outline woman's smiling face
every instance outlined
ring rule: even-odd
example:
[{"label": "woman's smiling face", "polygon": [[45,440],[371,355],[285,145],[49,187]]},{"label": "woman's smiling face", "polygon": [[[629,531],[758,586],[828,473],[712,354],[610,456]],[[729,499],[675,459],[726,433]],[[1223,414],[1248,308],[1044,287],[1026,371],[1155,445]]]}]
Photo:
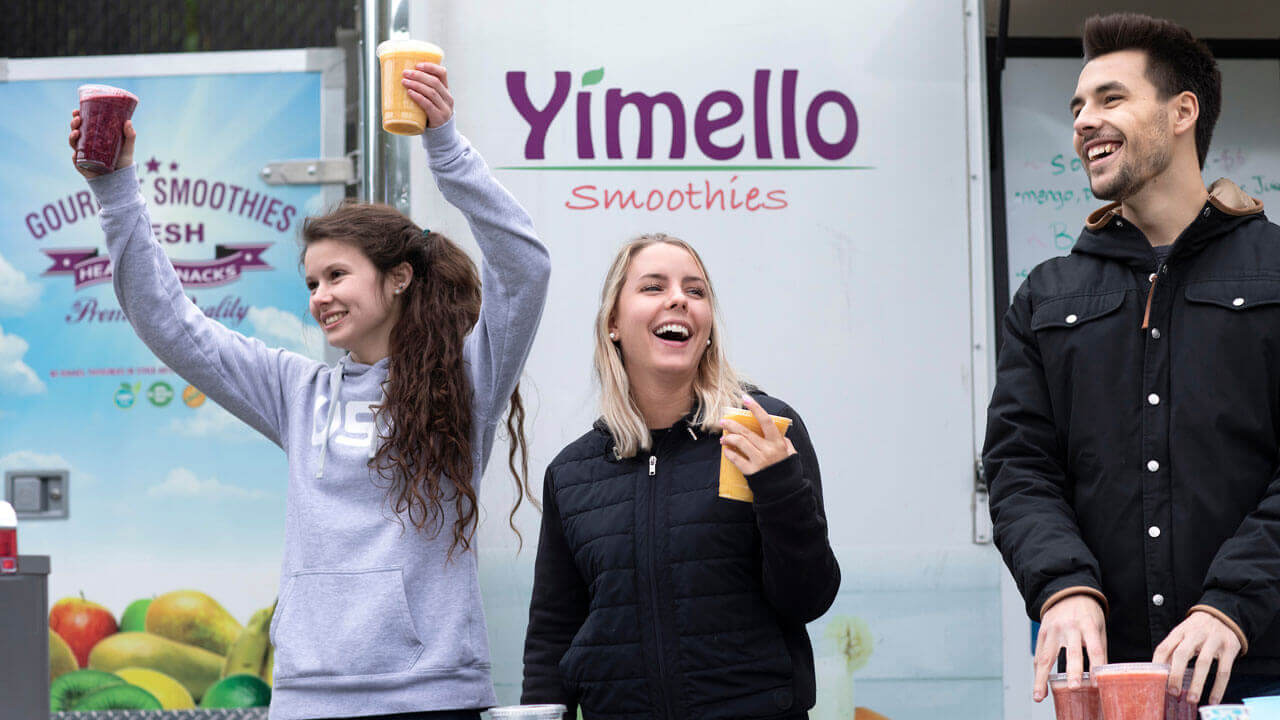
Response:
[{"label": "woman's smiling face", "polygon": [[698,263],[690,253],[677,245],[659,242],[640,250],[632,258],[610,322],[610,331],[621,348],[624,364],[629,375],[643,372],[675,383],[691,380],[706,349],[712,329],[712,307],[708,284]]}]

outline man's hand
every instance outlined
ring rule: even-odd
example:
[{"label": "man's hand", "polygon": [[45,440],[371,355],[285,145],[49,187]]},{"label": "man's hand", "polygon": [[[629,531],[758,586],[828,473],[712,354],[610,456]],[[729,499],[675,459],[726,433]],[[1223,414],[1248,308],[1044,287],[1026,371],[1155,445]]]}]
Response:
[{"label": "man's hand", "polygon": [[1033,700],[1040,703],[1048,694],[1048,678],[1062,648],[1066,648],[1068,686],[1072,688],[1081,687],[1084,653],[1087,652],[1091,667],[1106,664],[1105,614],[1097,599],[1087,594],[1078,594],[1061,599],[1050,607],[1042,616],[1034,662]]},{"label": "man's hand", "polygon": [[1225,692],[1234,662],[1241,650],[1241,643],[1235,632],[1226,624],[1209,612],[1195,611],[1171,631],[1155,650],[1153,662],[1170,664],[1169,688],[1172,694],[1181,694],[1185,671],[1192,657],[1196,658],[1191,684],[1187,691],[1187,701],[1197,703],[1203,695],[1211,663],[1217,659],[1218,667],[1208,704],[1219,704]]}]

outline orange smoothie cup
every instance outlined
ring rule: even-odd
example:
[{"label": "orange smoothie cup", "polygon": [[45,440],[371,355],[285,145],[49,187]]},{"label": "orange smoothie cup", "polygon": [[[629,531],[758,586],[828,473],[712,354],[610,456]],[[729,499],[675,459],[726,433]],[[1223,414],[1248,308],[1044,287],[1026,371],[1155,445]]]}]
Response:
[{"label": "orange smoothie cup", "polygon": [[1168,664],[1145,663],[1113,663],[1092,668],[1091,673],[1098,686],[1104,720],[1164,720],[1168,678],[1171,669]]},{"label": "orange smoothie cup", "polygon": [[[753,502],[754,496],[742,472],[730,461],[722,449],[719,477],[719,497],[746,502]],[[758,435],[763,436],[763,431],[759,423],[750,411],[742,409],[730,409],[725,412],[721,419],[731,419],[741,424]],[[789,418],[769,415],[775,426],[781,434],[785,435],[792,422]]]},{"label": "orange smoothie cup", "polygon": [[401,84],[403,72],[421,62],[441,63],[443,59],[443,50],[432,43],[406,39],[395,39],[381,42],[375,50],[380,62],[381,76],[382,128],[390,133],[409,136],[423,133],[426,128],[426,113],[409,98],[407,89]]}]

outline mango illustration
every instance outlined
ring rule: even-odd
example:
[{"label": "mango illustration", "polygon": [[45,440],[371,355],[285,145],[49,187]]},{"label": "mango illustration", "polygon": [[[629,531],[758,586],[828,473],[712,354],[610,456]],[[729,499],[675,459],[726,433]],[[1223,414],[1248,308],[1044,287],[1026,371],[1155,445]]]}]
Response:
[{"label": "mango illustration", "polygon": [[193,590],[181,590],[164,594],[155,598],[147,608],[145,622],[146,632],[161,636],[177,642],[195,646],[225,656],[243,629],[240,623],[214,599],[203,593]]},{"label": "mango illustration", "polygon": [[174,678],[186,689],[197,703],[208,688],[218,681],[224,661],[222,656],[199,647],[184,644],[151,633],[125,632],[110,636],[99,642],[90,653],[89,668],[110,672],[131,667],[152,669]]},{"label": "mango illustration", "polygon": [[66,673],[77,670],[79,666],[73,653],[69,646],[56,632],[49,630],[49,640],[50,678],[51,682]]},{"label": "mango illustration", "polygon": [[195,709],[195,703],[190,693],[181,683],[165,674],[149,668],[130,667],[117,670],[115,674],[128,683],[144,689],[156,698],[164,710],[174,710]]}]

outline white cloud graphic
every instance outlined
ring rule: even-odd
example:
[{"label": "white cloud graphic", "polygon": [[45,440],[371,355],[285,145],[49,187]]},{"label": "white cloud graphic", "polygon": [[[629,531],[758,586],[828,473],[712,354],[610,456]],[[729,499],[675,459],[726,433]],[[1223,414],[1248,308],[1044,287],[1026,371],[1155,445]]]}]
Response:
[{"label": "white cloud graphic", "polygon": [[96,480],[94,476],[79,471],[72,466],[70,462],[58,454],[44,453],[28,450],[19,450],[0,457],[0,477],[5,470],[64,470],[68,471],[72,484],[92,482]]},{"label": "white cloud graphic", "polygon": [[0,315],[20,315],[33,307],[41,294],[42,286],[30,280],[21,272],[0,255]]},{"label": "white cloud graphic", "polygon": [[271,346],[282,347],[323,362],[325,343],[322,332],[319,327],[305,323],[302,319],[291,313],[272,307],[254,307],[249,310],[247,317],[253,328],[255,335]]},{"label": "white cloud graphic", "polygon": [[206,438],[214,436],[244,440],[249,440],[261,437],[257,432],[216,403],[209,400],[186,418],[174,420],[169,424],[169,430],[185,437],[194,438]]},{"label": "white cloud graphic", "polygon": [[162,482],[147,488],[147,495],[155,497],[168,497],[222,499],[252,499],[262,497],[266,494],[259,490],[252,490],[230,485],[222,484],[215,476],[203,481],[188,469],[179,467],[171,470]]},{"label": "white cloud graphic", "polygon": [[0,393],[24,395],[38,394],[44,392],[46,387],[33,370],[23,362],[23,358],[30,345],[22,338],[16,335],[6,335],[0,327]]}]

